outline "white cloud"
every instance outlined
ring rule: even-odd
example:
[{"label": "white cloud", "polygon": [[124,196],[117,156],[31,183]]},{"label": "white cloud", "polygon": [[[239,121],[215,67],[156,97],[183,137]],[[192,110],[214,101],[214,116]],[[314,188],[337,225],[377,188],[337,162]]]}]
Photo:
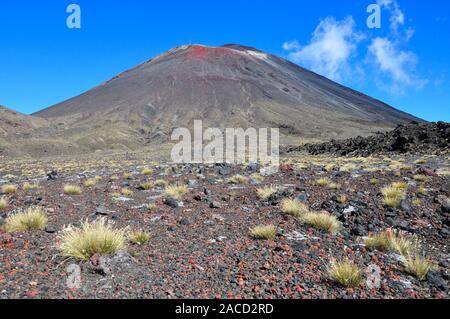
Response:
[{"label": "white cloud", "polygon": [[378,5],[383,8],[389,11],[391,15],[389,20],[391,28],[393,31],[397,31],[397,29],[405,24],[405,15],[403,11],[401,9],[396,0],[377,0]]},{"label": "white cloud", "polygon": [[309,44],[302,47],[297,41],[285,42],[283,46],[284,50],[291,51],[289,54],[289,59],[331,79],[339,81],[351,71],[349,61],[352,56],[357,53],[357,43],[362,39],[362,35],[356,31],[355,23],[352,17],[348,17],[342,21],[338,21],[332,17],[328,17],[319,23],[313,34],[312,38]]},{"label": "white cloud", "polygon": [[[417,62],[417,56],[412,52],[399,50],[394,43],[388,39],[377,37],[372,42],[368,50],[370,58],[373,58],[376,68],[378,74],[382,76],[386,76],[385,80],[389,82],[383,82],[383,87],[389,87],[392,93],[399,94],[403,93],[404,89],[410,87],[418,89],[422,88],[427,82],[416,77],[415,73]],[[382,82],[380,78],[378,82]]]}]

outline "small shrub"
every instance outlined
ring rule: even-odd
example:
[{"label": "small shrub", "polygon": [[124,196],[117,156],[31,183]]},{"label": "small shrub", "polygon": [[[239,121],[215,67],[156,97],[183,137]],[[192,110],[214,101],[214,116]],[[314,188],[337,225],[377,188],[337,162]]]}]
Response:
[{"label": "small shrub", "polygon": [[137,245],[141,245],[145,244],[150,240],[151,236],[151,234],[147,232],[141,230],[137,230],[132,232],[128,235],[128,237],[129,241],[133,244]]},{"label": "small shrub", "polygon": [[43,210],[39,207],[31,207],[25,210],[14,214],[10,216],[6,219],[5,229],[9,232],[24,232],[28,230],[40,230],[44,229],[47,225],[48,220]]},{"label": "small shrub", "polygon": [[17,190],[17,186],[15,185],[3,185],[1,188],[1,193],[4,194],[11,194],[16,192]]},{"label": "small shrub", "polygon": [[358,266],[354,263],[349,261],[343,261],[339,262],[335,262],[328,268],[328,272],[332,280],[347,288],[353,288],[358,287],[361,285],[363,278],[362,273]]},{"label": "small shrub", "polygon": [[251,232],[252,237],[256,239],[270,240],[275,238],[277,229],[274,225],[267,225],[263,226],[258,226],[252,229]]},{"label": "small shrub", "polygon": [[406,258],[405,268],[407,272],[413,275],[418,279],[420,280],[424,280],[426,276],[431,269],[432,267],[432,263],[427,259],[423,257],[419,256],[410,256]]},{"label": "small shrub", "polygon": [[330,233],[336,233],[341,229],[341,224],[336,217],[328,213],[324,212],[320,213],[315,213],[311,212],[306,214],[302,217],[305,222],[309,225],[320,230],[326,231]]},{"label": "small shrub", "polygon": [[0,210],[3,209],[7,208],[8,206],[8,202],[6,198],[4,197],[0,197]]},{"label": "small shrub", "polygon": [[309,208],[306,205],[295,199],[284,199],[281,203],[281,209],[283,213],[297,217],[300,217],[309,212]]},{"label": "small shrub", "polygon": [[82,191],[80,187],[76,185],[65,185],[64,188],[64,194],[69,195],[81,195],[82,193]]},{"label": "small shrub", "polygon": [[257,188],[257,193],[260,199],[264,200],[264,201],[268,200],[271,196],[277,192],[277,188],[271,185],[271,186],[266,187],[258,189]]},{"label": "small shrub", "polygon": [[244,176],[240,175],[236,175],[228,179],[228,183],[231,184],[244,184],[248,182],[248,178]]},{"label": "small shrub", "polygon": [[81,260],[87,260],[96,254],[103,255],[111,255],[126,248],[126,235],[125,237],[126,229],[113,229],[113,221],[109,221],[105,218],[100,218],[93,222],[83,221],[80,228],[67,228],[58,236],[59,248],[63,256],[68,257],[72,257]]},{"label": "small shrub", "polygon": [[165,196],[175,199],[179,200],[182,199],[183,196],[187,194],[188,190],[188,187],[185,185],[174,185],[170,186],[167,186],[165,190]]}]

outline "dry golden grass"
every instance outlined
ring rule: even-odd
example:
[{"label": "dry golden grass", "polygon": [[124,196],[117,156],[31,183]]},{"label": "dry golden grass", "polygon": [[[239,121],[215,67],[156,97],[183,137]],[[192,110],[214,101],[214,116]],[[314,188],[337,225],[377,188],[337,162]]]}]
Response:
[{"label": "dry golden grass", "polygon": [[354,171],[358,169],[358,166],[356,164],[352,163],[348,163],[344,165],[340,168],[340,171],[345,172],[350,172]]},{"label": "dry golden grass", "polygon": [[422,186],[420,187],[416,190],[416,194],[423,195],[421,196],[426,196],[428,193],[426,189]]},{"label": "dry golden grass", "polygon": [[316,184],[323,187],[326,187],[330,185],[331,181],[326,178],[321,178],[317,180],[316,179]]},{"label": "dry golden grass", "polygon": [[365,245],[370,248],[377,249],[381,251],[393,251],[398,253],[404,256],[408,256],[412,254],[418,245],[412,240],[408,238],[404,235],[391,229],[387,229],[379,233],[370,235],[365,241]]},{"label": "dry golden grass", "polygon": [[14,214],[10,216],[6,219],[5,229],[9,232],[24,232],[28,230],[40,230],[44,229],[47,225],[48,220],[43,210],[39,207],[31,207],[25,210]]},{"label": "dry golden grass", "polygon": [[422,206],[423,203],[421,199],[417,198],[413,200],[412,203],[414,206]]},{"label": "dry golden grass", "polygon": [[342,195],[337,198],[339,199],[337,199],[340,204],[344,204],[348,203],[348,197],[346,195]]},{"label": "dry golden grass", "polygon": [[64,188],[64,194],[69,195],[81,195],[82,193],[82,191],[80,187],[76,185],[65,185]]},{"label": "dry golden grass", "polygon": [[381,191],[384,197],[384,203],[388,206],[394,208],[398,207],[400,205],[401,201],[405,199],[406,197],[406,190],[408,186],[408,184],[406,183],[393,183],[392,185],[384,188]]},{"label": "dry golden grass", "polygon": [[84,182],[84,185],[87,187],[94,187],[97,183],[98,180],[94,178],[95,179],[89,179]]},{"label": "dry golden grass", "polygon": [[17,190],[17,186],[15,185],[8,184],[10,185],[3,185],[1,188],[1,193],[4,194],[11,194],[16,192]]},{"label": "dry golden grass", "polygon": [[186,185],[182,185],[179,184],[175,185],[167,186],[164,193],[165,195],[166,196],[177,200],[181,200],[185,194],[186,195],[188,192],[188,188]]},{"label": "dry golden grass", "polygon": [[335,164],[328,164],[323,168],[328,172],[329,172],[333,170],[334,170],[335,166],[336,168]]},{"label": "dry golden grass", "polygon": [[151,190],[154,186],[155,185],[151,182],[145,182],[140,185],[142,189],[147,190]]},{"label": "dry golden grass", "polygon": [[342,261],[338,262],[332,263],[330,267],[328,268],[328,272],[333,281],[337,282],[344,287],[351,288],[359,287],[361,285],[363,278],[362,273],[358,266],[354,262],[346,261]]},{"label": "dry golden grass", "polygon": [[0,197],[0,209],[4,209],[8,207],[9,204],[8,203],[7,199],[4,197]]},{"label": "dry golden grass", "polygon": [[145,167],[144,169],[143,167],[142,174],[145,175],[151,175],[153,174],[153,170],[147,167]]},{"label": "dry golden grass", "polygon": [[109,221],[105,218],[100,218],[93,222],[83,221],[80,228],[67,228],[58,236],[59,248],[63,256],[68,257],[72,257],[81,260],[87,260],[96,254],[105,255],[113,254],[126,248],[126,229],[114,229],[113,222]]},{"label": "dry golden grass", "polygon": [[155,186],[160,187],[166,187],[168,186],[168,182],[164,180],[160,179],[158,181],[157,179],[154,183]]},{"label": "dry golden grass", "polygon": [[132,178],[132,174],[130,173],[123,173],[122,177],[125,179],[131,179]]},{"label": "dry golden grass", "polygon": [[432,268],[432,263],[427,259],[423,257],[419,256],[415,255],[417,256],[410,256],[406,258],[405,267],[406,271],[411,274],[415,276],[416,278],[420,280],[424,280],[428,273]]},{"label": "dry golden grass", "polygon": [[379,184],[379,180],[374,178],[370,179],[370,184],[374,186],[378,185]]},{"label": "dry golden grass", "polygon": [[300,217],[309,212],[309,208],[306,205],[295,199],[284,199],[281,203],[281,209],[283,213],[297,217]]},{"label": "dry golden grass", "polygon": [[246,184],[248,182],[248,178],[244,176],[240,175],[236,175],[230,178],[229,178],[227,182],[230,184]]},{"label": "dry golden grass", "polygon": [[278,190],[277,188],[271,185],[266,187],[257,189],[257,193],[259,198],[265,201],[269,199],[272,195],[276,193]]},{"label": "dry golden grass", "polygon": [[39,185],[37,184],[32,184],[27,182],[25,183],[24,183],[22,187],[23,189],[23,190],[27,191],[34,190],[39,188]]},{"label": "dry golden grass", "polygon": [[261,175],[257,173],[256,173],[254,174],[253,174],[250,176],[252,180],[256,180],[255,181],[260,183],[264,181],[264,177]]},{"label": "dry golden grass", "polygon": [[148,212],[155,212],[157,209],[157,205],[153,203],[146,205],[146,210],[147,208]]},{"label": "dry golden grass", "polygon": [[423,175],[414,175],[414,177],[413,177],[415,181],[420,182],[424,182],[428,180],[427,176]]},{"label": "dry golden grass", "polygon": [[137,245],[141,245],[145,244],[150,240],[151,236],[151,234],[147,232],[140,230],[134,230],[136,231],[132,231],[128,236],[129,241],[133,244]]},{"label": "dry golden grass", "polygon": [[128,188],[122,188],[121,191],[121,195],[126,196],[130,196],[134,194],[134,192]]},{"label": "dry golden grass", "polygon": [[277,229],[276,226],[272,225],[265,225],[263,226],[258,226],[252,229],[251,232],[252,237],[256,239],[270,240],[275,238]]},{"label": "dry golden grass", "polygon": [[316,213],[310,212],[303,215],[302,218],[305,222],[307,224],[315,228],[331,233],[336,233],[341,229],[341,224],[336,217],[326,212]]}]

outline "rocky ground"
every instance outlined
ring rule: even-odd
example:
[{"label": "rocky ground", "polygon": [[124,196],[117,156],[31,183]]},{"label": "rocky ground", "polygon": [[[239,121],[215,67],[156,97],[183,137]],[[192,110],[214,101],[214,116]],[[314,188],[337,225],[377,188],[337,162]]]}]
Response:
[{"label": "rocky ground", "polygon": [[433,123],[421,123],[413,122],[407,125],[400,125],[394,131],[383,132],[367,137],[358,137],[345,140],[334,140],[320,144],[308,144],[298,147],[287,147],[284,152],[289,153],[300,151],[305,151],[312,155],[325,154],[333,154],[337,156],[368,156],[376,154],[390,154],[394,153],[401,154],[440,154],[449,152],[450,138],[450,123],[441,122]]},{"label": "rocky ground", "polygon": [[[4,162],[0,163],[0,185],[13,184],[19,186],[16,192],[4,195],[9,205],[0,211],[0,225],[14,211],[33,205],[44,208],[49,220],[46,230],[11,233],[0,231],[0,298],[315,298],[449,298],[450,252],[448,245],[450,233],[450,179],[449,157],[445,156],[406,156],[361,158],[303,157],[285,159],[277,174],[260,174],[257,166],[190,165],[170,166],[137,158]],[[125,250],[113,256],[96,256],[83,262],[62,257],[58,248],[57,235],[68,225],[78,225],[87,218],[92,220],[103,217],[114,221],[116,227],[148,230],[153,236],[148,243],[140,246],[129,244]],[[419,280],[405,271],[401,256],[366,248],[363,237],[388,228],[400,229],[420,239],[422,252],[435,264],[424,280]],[[280,203],[283,198],[295,198],[305,203],[314,211],[326,211],[337,216],[343,228],[335,235],[308,226],[301,219],[281,213]],[[345,288],[331,280],[327,270],[332,260],[352,259],[364,272],[364,281],[358,288]],[[407,198],[395,210],[384,205],[380,191],[382,187],[398,181],[406,181],[408,185]],[[140,186],[145,182],[163,179],[170,184],[179,183],[188,185],[189,191],[181,201],[163,199],[164,188],[156,186],[144,191]],[[249,234],[252,227],[269,224],[278,227],[275,240],[256,240]],[[268,201],[260,200],[256,189],[270,185],[278,187],[280,191]],[[80,185],[83,193],[77,196],[64,195],[63,189],[66,184]],[[229,184],[227,179],[237,174],[250,177],[249,183]],[[75,288],[69,284],[80,266],[81,285]],[[334,187],[318,186],[317,178],[326,178],[335,183]],[[40,188],[25,191],[22,186],[26,182],[38,183]],[[83,186],[86,179],[96,177],[98,182],[92,187]],[[374,274],[380,277],[379,285],[368,284]],[[143,167],[153,168],[152,175],[142,174]],[[119,194],[124,187],[134,191],[126,196]],[[145,206],[151,203],[157,206],[151,211]],[[413,176],[424,176],[419,182]],[[427,191],[418,193],[419,186]],[[344,194],[348,201],[339,200]]]}]

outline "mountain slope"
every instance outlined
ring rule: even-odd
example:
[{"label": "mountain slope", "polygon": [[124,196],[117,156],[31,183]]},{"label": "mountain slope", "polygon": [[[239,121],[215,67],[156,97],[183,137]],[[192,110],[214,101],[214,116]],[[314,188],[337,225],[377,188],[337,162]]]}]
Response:
[{"label": "mountain slope", "polygon": [[125,144],[131,147],[167,138],[174,127],[192,127],[193,120],[202,119],[205,126],[220,127],[281,127],[282,142],[320,141],[338,137],[345,138],[393,128],[398,124],[420,119],[399,111],[379,101],[347,88],[300,67],[288,61],[252,48],[236,45],[228,45],[221,47],[209,47],[198,45],[190,45],[176,48],[117,76],[109,81],[81,95],[39,112],[33,115],[59,123],[59,134],[63,136],[75,136],[75,142],[88,143],[93,147],[106,148],[108,143],[104,138],[116,140],[119,145]]}]

